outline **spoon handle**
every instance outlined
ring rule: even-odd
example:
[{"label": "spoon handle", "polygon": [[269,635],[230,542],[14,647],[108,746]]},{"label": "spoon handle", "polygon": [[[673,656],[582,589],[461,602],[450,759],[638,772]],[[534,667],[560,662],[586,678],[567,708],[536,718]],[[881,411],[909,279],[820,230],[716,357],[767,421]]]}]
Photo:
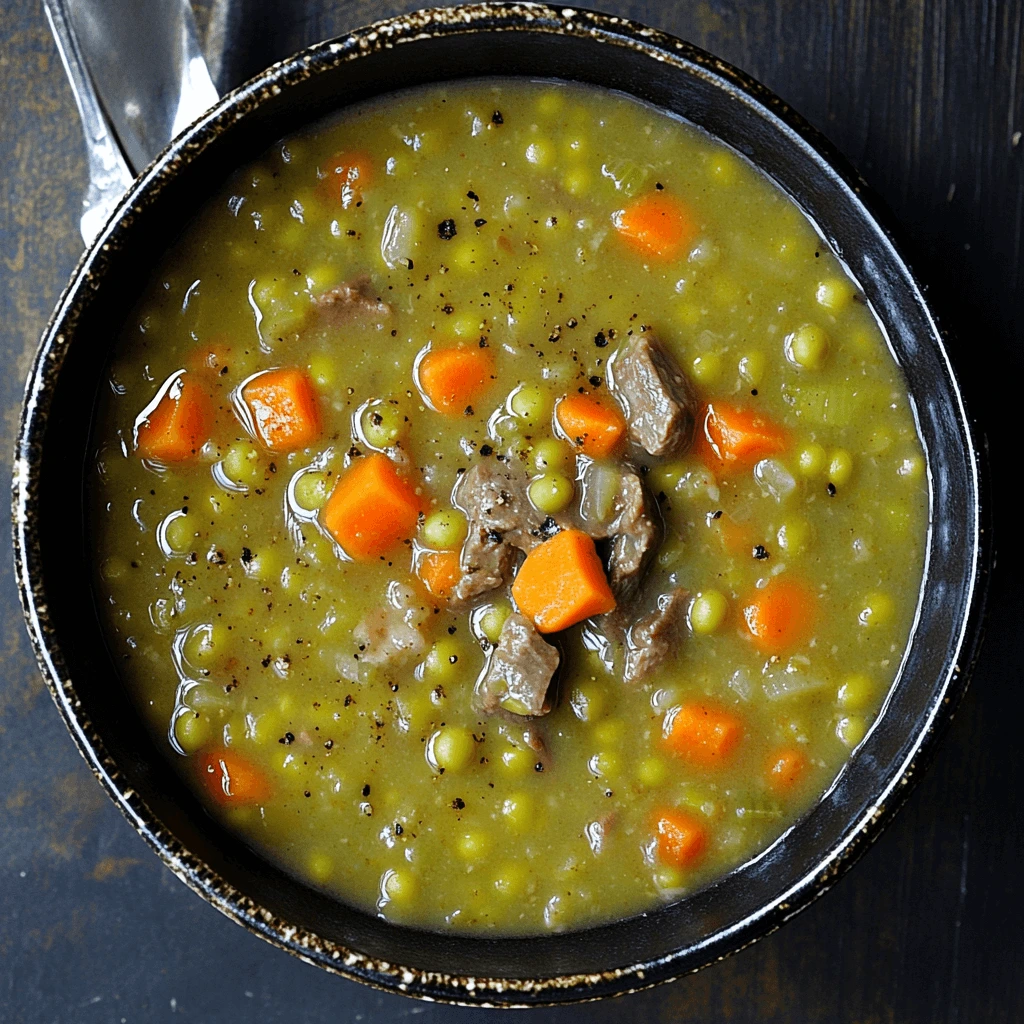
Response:
[{"label": "spoon handle", "polygon": [[219,99],[198,43],[192,10],[187,0],[161,0],[155,3],[140,3],[136,0],[43,0],[44,8],[82,120],[88,157],[89,181],[79,228],[87,245],[95,238],[135,176],[182,130]]}]

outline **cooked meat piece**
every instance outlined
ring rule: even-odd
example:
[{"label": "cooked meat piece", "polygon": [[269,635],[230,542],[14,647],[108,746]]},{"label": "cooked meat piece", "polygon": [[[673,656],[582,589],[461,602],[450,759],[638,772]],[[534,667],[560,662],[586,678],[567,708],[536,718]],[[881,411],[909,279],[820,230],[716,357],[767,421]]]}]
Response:
[{"label": "cooked meat piece", "polygon": [[511,574],[514,555],[513,537],[523,531],[524,509],[530,508],[526,493],[526,476],[518,468],[510,469],[501,463],[491,460],[474,464],[459,480],[453,493],[453,503],[465,513],[468,521],[468,532],[461,556],[462,575],[451,597],[453,604],[457,606],[507,583]]},{"label": "cooked meat piece", "polygon": [[457,608],[507,583],[511,575],[515,551],[499,532],[489,530],[470,520],[467,538],[464,544],[460,560],[462,575],[449,597],[450,607]]},{"label": "cooked meat piece", "polygon": [[368,612],[352,631],[352,636],[357,646],[351,665],[346,661],[341,667],[346,678],[354,681],[364,679],[366,666],[378,666],[388,664],[400,664],[424,653],[427,645],[421,627],[428,612],[412,588],[394,583],[388,589],[387,603]]},{"label": "cooked meat piece", "polygon": [[452,595],[451,602],[454,608],[507,583],[511,575],[516,549],[527,553],[555,530],[557,525],[533,507],[527,497],[528,476],[522,468],[493,460],[476,463],[459,480],[453,494],[453,503],[465,513],[468,521],[468,532],[461,556],[462,576]]},{"label": "cooked meat piece", "polygon": [[477,463],[461,476],[453,494],[454,503],[465,512],[468,517],[482,528],[498,533],[519,548],[523,542],[523,535],[528,533],[531,523],[542,518],[530,504],[527,496],[528,476],[520,467],[488,458]]},{"label": "cooked meat piece", "polygon": [[667,660],[678,647],[684,637],[686,616],[689,600],[689,592],[683,588],[677,588],[659,597],[654,611],[635,622],[627,632],[626,636],[623,678],[626,683],[638,682],[647,676]]},{"label": "cooked meat piece", "polygon": [[558,650],[544,640],[527,618],[515,612],[505,621],[499,640],[474,688],[473,709],[483,715],[504,714],[521,718],[535,717],[547,714],[551,707],[548,691],[560,659]]},{"label": "cooked meat piece", "polygon": [[349,282],[344,283],[328,290],[314,299],[314,305],[321,318],[336,327],[354,319],[377,320],[389,318],[392,311],[390,306],[375,295],[370,279],[368,274],[361,274]]},{"label": "cooked meat piece", "polygon": [[616,501],[619,511],[612,525],[612,540],[608,563],[608,578],[619,608],[625,609],[634,599],[649,565],[661,541],[663,532],[660,513],[638,474],[630,471],[624,475]]},{"label": "cooked meat piece", "polygon": [[613,386],[626,405],[629,438],[653,456],[679,455],[689,447],[692,441],[699,402],[691,383],[661,342],[650,332],[632,336],[628,343],[615,357],[612,374]]},{"label": "cooked meat piece", "polygon": [[[586,531],[596,539],[612,538],[607,565],[609,582],[616,597],[618,607],[611,615],[624,624],[623,616],[631,616],[630,605],[642,581],[643,576],[661,541],[662,529],[660,512],[636,470],[627,466],[613,468],[594,462],[584,470],[584,496],[581,503],[581,517]],[[606,492],[613,486],[617,488],[611,501],[607,500]],[[606,480],[609,473],[615,474],[618,479]]]}]

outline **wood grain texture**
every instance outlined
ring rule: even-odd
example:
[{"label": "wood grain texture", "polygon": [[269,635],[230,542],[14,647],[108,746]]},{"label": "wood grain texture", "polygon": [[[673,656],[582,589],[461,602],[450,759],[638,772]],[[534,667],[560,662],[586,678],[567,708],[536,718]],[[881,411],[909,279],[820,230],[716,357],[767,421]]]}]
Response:
[{"label": "wood grain texture", "polygon": [[[554,1022],[943,1022],[1010,1022],[1024,1020],[1024,910],[1021,743],[1024,603],[1012,564],[1021,431],[1013,420],[1022,370],[1024,167],[1024,0],[650,0],[596,5],[672,31],[739,65],[779,93],[827,135],[877,189],[901,223],[912,254],[955,332],[951,351],[991,448],[995,517],[1004,557],[993,581],[988,639],[969,694],[932,768],[894,825],[843,883],[777,933],[733,958],[670,986],[613,1003],[532,1013],[531,1020]],[[218,915],[170,876],[103,797],[74,750],[34,671],[7,559],[0,563],[0,781],[6,808],[0,812],[0,1020],[13,1022],[264,1021],[481,1022],[489,1014],[416,1004],[328,977],[273,950]],[[24,375],[36,340],[80,249],[76,227],[85,170],[76,114],[38,5],[0,6],[0,352],[4,447],[11,450]],[[358,0],[213,0],[197,5],[221,83],[232,83],[306,43],[417,5]]]}]

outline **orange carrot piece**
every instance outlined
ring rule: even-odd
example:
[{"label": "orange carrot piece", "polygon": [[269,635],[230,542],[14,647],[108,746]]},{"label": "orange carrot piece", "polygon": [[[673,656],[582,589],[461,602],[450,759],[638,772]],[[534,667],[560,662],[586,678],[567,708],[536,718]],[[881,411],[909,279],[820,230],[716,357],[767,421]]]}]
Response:
[{"label": "orange carrot piece", "polygon": [[557,632],[590,617],[614,610],[616,602],[606,578],[604,568],[591,537],[581,530],[569,529],[561,532],[536,547],[527,555],[512,585],[512,595],[520,611],[531,620],[541,633]]},{"label": "orange carrot piece", "polygon": [[477,347],[460,346],[446,349],[433,349],[427,352],[419,362],[416,373],[418,386],[432,407],[437,411],[446,415],[463,415],[474,400],[489,388],[493,380],[494,362],[488,350]]},{"label": "orange carrot piece", "polygon": [[162,462],[182,462],[195,457],[208,438],[212,412],[209,396],[186,372],[179,375],[156,404],[139,424],[136,433],[137,450],[144,456]]},{"label": "orange carrot piece", "polygon": [[202,780],[210,796],[221,804],[251,804],[262,803],[270,797],[272,789],[269,780],[261,769],[242,756],[226,748],[221,748],[209,752],[203,756],[201,763]]},{"label": "orange carrot piece", "polygon": [[683,255],[696,238],[697,226],[694,216],[688,207],[678,198],[662,192],[654,192],[641,197],[613,216],[613,222],[619,234],[628,245],[642,255],[668,261]]},{"label": "orange carrot piece", "polygon": [[705,768],[715,768],[724,764],[742,739],[744,727],[740,719],[717,705],[703,702],[695,702],[682,705],[666,721],[667,730],[665,741],[668,746],[692,765]]},{"label": "orange carrot piece", "polygon": [[809,762],[805,754],[801,750],[791,747],[783,747],[772,752],[767,761],[766,768],[766,779],[769,787],[777,793],[782,794],[791,790],[803,779],[809,766]]},{"label": "orange carrot piece", "polygon": [[657,811],[654,816],[654,828],[657,838],[657,848],[658,858],[664,863],[684,868],[694,866],[704,854],[708,843],[708,835],[704,824],[694,816],[679,810],[663,808]]},{"label": "orange carrot piece", "polygon": [[610,398],[604,401],[582,394],[566,395],[558,402],[555,413],[559,426],[571,444],[586,455],[596,458],[608,457],[618,445],[626,432],[626,422],[616,403]]},{"label": "orange carrot piece", "polygon": [[337,153],[328,162],[326,176],[320,180],[319,192],[324,199],[333,204],[340,204],[344,210],[362,201],[365,192],[371,185],[374,177],[372,160],[367,153],[359,151]]},{"label": "orange carrot piece", "polygon": [[780,654],[798,646],[810,636],[816,620],[815,594],[807,586],[799,581],[776,577],[762,590],[757,591],[743,608],[743,617],[748,630],[756,646],[765,654]]},{"label": "orange carrot piece", "polygon": [[698,431],[696,450],[706,464],[713,469],[746,467],[767,456],[783,451],[790,441],[784,430],[760,414],[749,410],[742,410],[720,403],[708,404],[699,422],[703,426]]},{"label": "orange carrot piece", "polygon": [[341,476],[320,513],[320,522],[351,558],[358,560],[371,560],[385,554],[399,542],[410,537],[415,531],[422,504],[411,483],[397,471],[394,463],[383,454],[376,453],[360,458]]},{"label": "orange carrot piece", "polygon": [[428,553],[421,558],[417,567],[418,575],[431,594],[438,597],[447,597],[455,587],[461,577],[460,561],[458,552],[450,551],[437,551]]},{"label": "orange carrot piece", "polygon": [[269,449],[280,452],[299,450],[312,444],[320,437],[321,425],[317,394],[314,385],[304,370],[293,366],[265,371],[248,380],[242,387],[241,398],[247,407],[258,439]]}]

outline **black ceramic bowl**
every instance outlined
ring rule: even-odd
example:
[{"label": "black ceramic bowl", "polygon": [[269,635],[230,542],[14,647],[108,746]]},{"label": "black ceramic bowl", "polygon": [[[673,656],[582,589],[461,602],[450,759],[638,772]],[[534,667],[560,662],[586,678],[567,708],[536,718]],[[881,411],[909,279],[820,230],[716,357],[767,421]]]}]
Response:
[{"label": "black ceramic bowl", "polygon": [[[984,573],[978,460],[963,404],[933,313],[861,182],[820,136],[765,89],[727,65],[679,40],[614,18],[581,11],[523,4],[465,6],[398,18],[312,48],[270,69],[229,96],[180,138],[141,176],[79,266],[46,331],[28,383],[14,474],[14,527],[18,578],[32,640],[53,697],[88,763],[121,810],[172,871],[214,906],[269,941],[333,972],[417,996],[471,1003],[534,1004],[595,998],[641,988],[699,968],[771,931],[827,889],[888,822],[962,694],[979,633]],[[913,396],[931,480],[931,521],[917,621],[900,674],[874,727],[821,802],[764,854],[681,903],[600,928],[526,939],[428,933],[390,924],[326,898],[269,865],[208,817],[140,725],[104,645],[91,595],[90,544],[82,526],[88,424],[112,345],[155,260],[214,187],[279,137],[348,103],[431,82],[483,75],[555,77],[618,89],[684,116],[746,155],[802,205],[855,275],[882,323]]]}]

